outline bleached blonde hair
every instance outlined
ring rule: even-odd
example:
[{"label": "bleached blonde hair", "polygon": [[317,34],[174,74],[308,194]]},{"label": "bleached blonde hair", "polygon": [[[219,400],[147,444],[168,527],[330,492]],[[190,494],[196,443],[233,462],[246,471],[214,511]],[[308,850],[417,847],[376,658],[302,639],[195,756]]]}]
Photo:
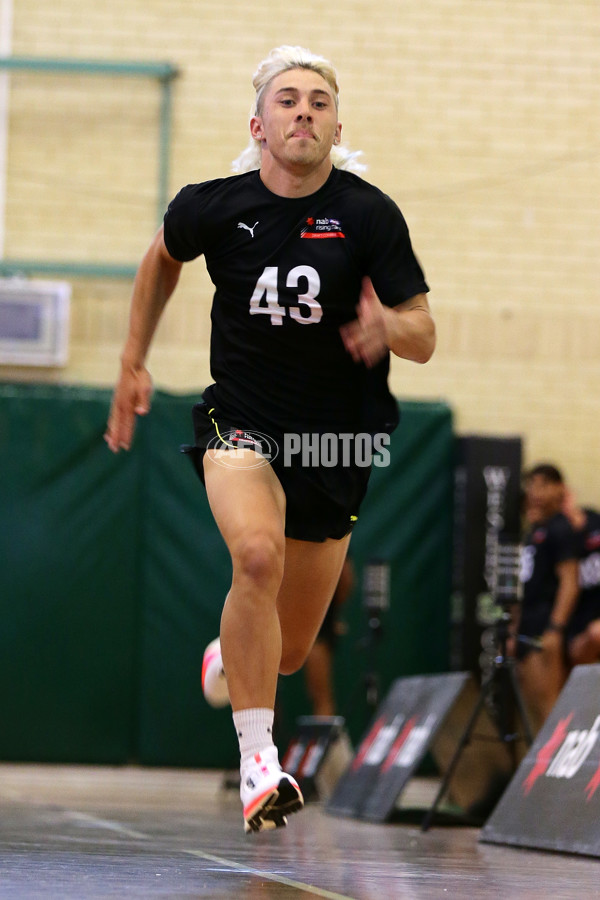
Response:
[{"label": "bleached blonde hair", "polygon": [[[337,81],[337,74],[333,66],[326,58],[314,54],[303,47],[284,45],[271,51],[267,57],[260,63],[253,77],[253,83],[256,93],[255,102],[250,116],[261,115],[262,105],[267,87],[276,76],[291,69],[302,68],[317,72],[331,87],[337,111],[339,104],[339,89]],[[251,137],[248,146],[232,163],[232,170],[238,174],[261,168],[261,141]],[[340,169],[344,169],[356,172],[363,172],[368,168],[357,160],[362,155],[362,151],[350,151],[348,147],[343,145],[332,146],[331,155],[333,165]]]}]

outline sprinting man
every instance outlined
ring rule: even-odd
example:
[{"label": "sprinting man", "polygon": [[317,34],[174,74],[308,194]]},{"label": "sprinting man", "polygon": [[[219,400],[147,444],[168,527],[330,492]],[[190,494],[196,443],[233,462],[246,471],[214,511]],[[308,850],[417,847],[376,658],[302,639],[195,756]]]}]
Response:
[{"label": "sprinting man", "polygon": [[280,769],[272,728],[277,677],[300,669],[310,651],[339,578],[371,470],[364,456],[366,437],[381,445],[398,422],[397,405],[388,388],[389,353],[424,364],[434,352],[435,334],[423,273],[413,252],[405,219],[391,199],[350,170],[357,157],[340,147],[337,75],[330,62],[301,48],[284,46],[272,51],[255,73],[256,107],[250,122],[250,147],[239,158],[237,175],[184,187],[173,200],[135,278],[128,335],[105,436],[112,451],[130,448],[136,416],[149,412],[152,386],[145,360],[161,314],[176,285],[183,263],[203,255],[216,290],[212,306],[211,383],[193,410],[196,468],[204,483],[214,517],[231,555],[233,575],[221,618],[220,649],[240,747],[241,796],[245,831],[261,831],[286,824],[288,814],[301,808],[303,800],[295,780]]}]

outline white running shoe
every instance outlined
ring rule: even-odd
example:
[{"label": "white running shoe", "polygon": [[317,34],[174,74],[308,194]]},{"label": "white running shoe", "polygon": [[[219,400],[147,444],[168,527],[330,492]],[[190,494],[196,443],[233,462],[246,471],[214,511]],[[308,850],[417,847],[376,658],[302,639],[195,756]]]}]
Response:
[{"label": "white running shoe", "polygon": [[255,755],[242,766],[241,775],[240,794],[243,806],[244,829],[246,833],[263,831],[285,826],[287,822],[287,815],[301,809],[304,804],[303,796],[297,783],[293,777],[283,772],[279,763],[277,748],[272,745]]},{"label": "white running shoe", "polygon": [[206,700],[212,707],[219,708],[228,705],[230,701],[228,688],[222,661],[220,639],[216,637],[205,649],[202,668],[202,689]]}]

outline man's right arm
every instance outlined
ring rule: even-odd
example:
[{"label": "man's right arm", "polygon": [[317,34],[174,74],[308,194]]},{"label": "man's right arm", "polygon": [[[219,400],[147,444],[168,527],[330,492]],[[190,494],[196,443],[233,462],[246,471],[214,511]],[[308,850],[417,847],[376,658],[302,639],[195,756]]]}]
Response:
[{"label": "man's right arm", "polygon": [[128,334],[121,358],[121,369],[114,393],[105,438],[110,449],[114,452],[130,448],[134,432],[136,415],[144,415],[149,411],[152,386],[150,374],[145,366],[146,357],[157,326],[168,300],[176,287],[182,265],[169,254],[165,245],[162,225],[144,257],[137,272],[134,285],[130,313]]},{"label": "man's right arm", "polygon": [[579,583],[579,568],[577,559],[567,559],[557,564],[555,569],[558,580],[558,586],[550,618],[550,627],[565,630],[576,607],[580,592]]}]

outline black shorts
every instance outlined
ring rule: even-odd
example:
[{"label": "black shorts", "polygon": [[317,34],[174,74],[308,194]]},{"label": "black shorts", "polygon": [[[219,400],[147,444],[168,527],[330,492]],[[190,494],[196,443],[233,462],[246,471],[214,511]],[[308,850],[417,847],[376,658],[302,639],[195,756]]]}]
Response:
[{"label": "black shorts", "polygon": [[322,542],[330,538],[339,540],[349,534],[357,520],[360,506],[367,489],[371,468],[367,466],[303,467],[299,459],[290,464],[279,450],[283,445],[283,435],[266,434],[254,428],[252,423],[224,421],[215,408],[209,408],[204,401],[193,406],[194,445],[182,447],[182,451],[190,455],[198,475],[204,483],[203,457],[208,448],[224,452],[237,449],[252,449],[266,461],[257,464],[270,464],[281,484],[286,498],[285,535],[290,538],[314,542]]},{"label": "black shorts", "polygon": [[[564,633],[564,643],[565,657],[568,658],[568,646],[571,640],[579,634],[585,631],[589,624],[593,621],[600,618],[600,601],[579,604],[571,618]],[[546,629],[551,616],[551,610],[546,604],[523,610],[518,634],[539,640]],[[517,659],[523,659],[536,648],[523,642],[519,642],[517,648]]]},{"label": "black shorts", "polygon": [[[540,604],[535,606],[530,606],[522,609],[518,631],[518,635],[537,640],[540,639],[547,627],[551,616],[551,607],[547,604]],[[531,652],[537,652],[535,645],[527,643],[523,641],[517,641],[516,658],[523,661]],[[564,651],[566,657],[566,635],[564,635]]]}]

